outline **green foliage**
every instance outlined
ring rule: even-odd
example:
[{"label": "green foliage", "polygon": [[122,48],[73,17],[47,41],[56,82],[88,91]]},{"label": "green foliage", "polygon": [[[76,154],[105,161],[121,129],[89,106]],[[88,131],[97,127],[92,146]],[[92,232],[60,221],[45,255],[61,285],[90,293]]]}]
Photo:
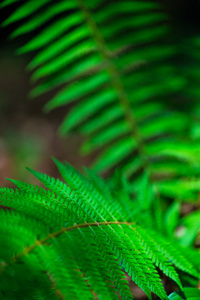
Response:
[{"label": "green foliage", "polygon": [[3,299],[119,299],[132,299],[126,274],[151,298],[151,291],[161,299],[167,299],[158,269],[171,279],[181,290],[170,295],[169,299],[181,299],[196,300],[199,296],[198,283],[200,276],[200,253],[191,247],[197,244],[200,224],[198,210],[186,216],[181,215],[181,202],[198,200],[200,167],[199,151],[200,130],[199,121],[200,109],[198,101],[200,95],[199,84],[199,37],[194,35],[186,38],[176,38],[167,15],[158,1],[70,0],[44,0],[36,1],[4,0],[1,4],[2,12],[8,5],[15,5],[18,9],[3,22],[3,26],[16,26],[10,37],[28,36],[28,41],[18,49],[18,53],[36,52],[28,67],[32,74],[32,82],[39,82],[31,93],[31,97],[36,97],[52,90],[60,91],[45,105],[45,111],[68,105],[70,109],[60,128],[60,134],[68,134],[77,131],[86,138],[81,150],[84,155],[93,152],[99,153],[93,165],[96,172],[115,173],[105,182],[92,170],[86,170],[86,178],[67,163],[63,164],[55,160],[65,183],[38,172],[30,170],[43,184],[44,188],[13,180],[17,189],[0,188],[0,203],[9,209],[0,210],[1,245],[0,250],[0,289]]},{"label": "green foliage", "polygon": [[[1,264],[0,273],[1,279],[0,290],[5,299],[13,299],[17,297],[21,299],[88,299],[94,299],[94,294],[99,299],[118,299],[118,294],[123,299],[132,299],[124,271],[140,286],[151,300],[151,291],[163,299],[168,299],[166,295],[156,268],[156,266],[175,282],[182,290],[182,285],[174,266],[194,277],[199,278],[199,269],[187,255],[187,252],[171,239],[167,239],[161,234],[144,224],[143,212],[148,209],[141,200],[139,195],[135,200],[131,199],[125,185],[120,188],[121,192],[115,198],[115,193],[119,188],[118,184],[115,190],[107,185],[91,171],[87,172],[89,179],[80,174],[67,163],[63,164],[56,160],[55,161],[66,183],[35,171],[29,170],[46,186],[41,188],[14,180],[10,180],[17,186],[16,190],[5,188],[0,189],[2,205],[12,208],[11,210],[0,210],[1,218],[0,228],[1,234],[1,246],[0,250]],[[128,209],[137,205],[137,211]],[[200,260],[200,255],[196,253],[196,259]],[[127,196],[121,198],[122,193]]]},{"label": "green foliage", "polygon": [[169,296],[169,299],[172,300],[185,300],[183,299],[192,300],[198,300],[200,297],[200,291],[199,289],[191,288],[184,288],[182,292],[181,291],[175,292]]},{"label": "green foliage", "polygon": [[193,245],[195,241],[197,238],[197,236],[200,232],[200,212],[199,210],[195,210],[197,211],[192,212],[181,219],[181,223],[180,224],[183,228],[183,234],[180,238],[179,241],[185,245],[190,246],[188,245]]},{"label": "green foliage", "polygon": [[[39,80],[39,85],[32,91],[32,97],[41,94],[59,86],[59,92],[45,105],[45,110],[49,111],[57,107],[74,103],[74,106],[61,125],[60,132],[64,134],[78,130],[87,138],[82,148],[83,153],[100,150],[100,154],[94,163],[94,168],[99,172],[111,171],[118,166],[125,176],[131,180],[145,169],[150,170],[152,181],[157,181],[157,189],[162,196],[190,201],[196,199],[200,186],[199,176],[200,172],[198,154],[200,149],[198,140],[199,132],[197,103],[193,100],[194,96],[199,95],[198,72],[196,65],[199,56],[195,50],[198,46],[198,39],[194,37],[186,41],[180,40],[175,44],[172,38],[170,23],[167,16],[163,11],[162,5],[155,1],[116,1],[82,0],[56,1],[44,0],[39,2],[29,0],[19,5],[18,9],[2,24],[6,26],[21,21],[10,37],[16,37],[26,34],[32,38],[17,51],[21,53],[37,51],[36,55],[27,68],[32,71],[32,81]],[[186,114],[169,103],[184,95],[186,104],[189,99],[195,109]],[[17,1],[3,0],[2,8]],[[193,50],[186,51],[187,42]]]}]

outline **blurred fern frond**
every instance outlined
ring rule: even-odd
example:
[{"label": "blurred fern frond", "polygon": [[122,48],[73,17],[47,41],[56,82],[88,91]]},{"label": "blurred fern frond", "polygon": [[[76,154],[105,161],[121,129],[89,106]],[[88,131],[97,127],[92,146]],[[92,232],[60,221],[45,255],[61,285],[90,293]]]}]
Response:
[{"label": "blurred fern frond", "polygon": [[199,289],[195,288],[184,288],[184,293],[180,291],[175,292],[170,295],[169,298],[171,300],[180,300],[184,299],[191,300],[198,300],[200,296],[200,292]]},{"label": "blurred fern frond", "polygon": [[[46,111],[69,104],[74,103],[74,106],[61,125],[60,132],[64,134],[77,130],[87,138],[82,148],[82,152],[101,151],[93,166],[99,172],[109,172],[119,166],[129,180],[139,175],[144,169],[150,171],[152,180],[159,181],[157,187],[160,194],[164,196],[190,200],[196,199],[196,193],[200,188],[200,182],[198,178],[200,172],[198,155],[200,148],[199,143],[194,141],[191,145],[191,136],[188,132],[191,119],[187,114],[171,109],[167,104],[170,97],[175,96],[188,85],[187,77],[177,72],[176,66],[171,63],[177,53],[177,48],[169,40],[170,28],[167,15],[163,11],[161,5],[155,1],[96,1],[85,0],[55,1],[45,0],[38,2],[28,0],[25,4],[19,2],[19,7],[3,24],[7,26],[14,23],[19,24],[11,36],[15,37],[26,34],[33,37],[17,51],[21,53],[38,51],[28,67],[33,72],[32,79],[42,82],[32,91],[32,96],[37,96],[59,86],[60,91],[45,106]],[[1,4],[2,8],[17,1],[4,0]]]},{"label": "blurred fern frond", "polygon": [[[69,165],[55,161],[63,177],[67,183],[57,180],[39,172],[31,171],[46,187],[40,188],[14,180],[10,180],[17,186],[16,190],[5,188],[0,189],[1,204],[11,208],[11,210],[0,210],[1,218],[0,226],[1,238],[0,256],[1,260],[0,274],[1,278],[0,285],[0,290],[5,299],[13,299],[17,297],[21,299],[95,299],[118,299],[118,295],[123,299],[132,299],[124,271],[128,274],[147,295],[151,300],[151,291],[156,294],[162,299],[168,299],[155,266],[159,267],[162,271],[182,288],[181,282],[174,266],[194,277],[199,278],[199,269],[190,260],[185,253],[185,249],[180,247],[172,240],[168,240],[160,234],[143,225],[141,220],[136,217],[137,213],[135,210],[127,211],[128,206],[134,208],[134,201],[126,196],[126,208],[119,198],[113,197],[109,186],[102,188],[105,183],[99,179],[100,185],[95,184],[96,175],[88,171],[90,180],[81,175]],[[195,259],[199,258],[199,253]]]}]

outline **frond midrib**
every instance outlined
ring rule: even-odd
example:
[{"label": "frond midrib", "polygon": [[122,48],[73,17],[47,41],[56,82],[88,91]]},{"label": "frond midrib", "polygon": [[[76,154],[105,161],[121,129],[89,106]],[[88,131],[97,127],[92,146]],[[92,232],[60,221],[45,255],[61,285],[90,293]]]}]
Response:
[{"label": "frond midrib", "polygon": [[[139,126],[138,126],[136,117],[134,115],[132,108],[130,104],[131,103],[126,92],[122,82],[121,77],[116,66],[115,65],[112,60],[112,56],[100,31],[90,12],[85,3],[81,0],[76,0],[81,10],[86,23],[90,30],[94,40],[97,45],[97,49],[106,65],[106,68],[110,76],[111,82],[115,91],[120,104],[122,108],[124,114],[124,118],[127,123],[128,127],[130,130],[133,141],[136,141],[136,147],[144,168],[148,170],[149,168],[149,163],[146,154],[144,141],[142,137]],[[120,50],[119,48],[119,53],[130,48],[127,46]]]}]

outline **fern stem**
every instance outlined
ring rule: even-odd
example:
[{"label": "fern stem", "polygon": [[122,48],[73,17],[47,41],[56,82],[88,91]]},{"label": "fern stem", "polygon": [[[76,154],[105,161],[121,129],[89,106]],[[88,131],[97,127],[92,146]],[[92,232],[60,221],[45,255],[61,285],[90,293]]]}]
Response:
[{"label": "fern stem", "polygon": [[98,47],[100,53],[103,59],[106,63],[107,68],[114,88],[117,93],[119,101],[124,112],[124,115],[134,140],[137,144],[137,150],[142,162],[144,169],[150,169],[149,162],[146,153],[144,142],[138,124],[137,126],[137,121],[133,114],[128,97],[120,77],[119,72],[115,65],[112,61],[111,56],[112,58],[112,54],[107,46],[105,41],[101,33],[98,28],[96,23],[92,17],[85,3],[81,0],[76,0],[83,14],[85,20]]},{"label": "fern stem", "polygon": [[51,274],[48,272],[46,272],[50,282],[51,282],[52,288],[53,289],[54,289],[55,294],[58,299],[60,300],[64,300],[65,298],[65,297],[62,293],[60,289],[58,289],[57,285]]},{"label": "fern stem", "polygon": [[36,248],[45,244],[48,240],[53,239],[59,236],[64,233],[75,230],[75,229],[84,228],[95,226],[101,226],[106,225],[108,226],[113,224],[120,225],[126,225],[130,226],[135,224],[135,222],[125,222],[115,221],[112,221],[108,222],[101,222],[87,223],[77,224],[73,226],[65,228],[64,227],[60,229],[60,230],[53,233],[50,233],[45,237],[43,239],[37,240],[31,245],[24,248],[25,249],[12,257],[8,263],[4,263],[0,270],[0,274],[3,273],[4,269],[9,265],[14,263],[22,257],[27,255],[31,252]]},{"label": "fern stem", "polygon": [[200,279],[198,282],[197,289],[200,289]]}]

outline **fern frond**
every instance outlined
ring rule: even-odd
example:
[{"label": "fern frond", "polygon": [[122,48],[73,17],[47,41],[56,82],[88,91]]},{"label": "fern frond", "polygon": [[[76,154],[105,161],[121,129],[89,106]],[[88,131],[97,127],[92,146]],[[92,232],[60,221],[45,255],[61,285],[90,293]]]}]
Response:
[{"label": "fern frond", "polygon": [[[184,114],[166,109],[165,103],[160,104],[160,98],[166,98],[181,90],[185,83],[183,76],[177,76],[177,68],[169,63],[176,53],[175,47],[167,42],[170,29],[166,16],[163,12],[161,5],[154,1],[109,1],[105,2],[101,1],[75,0],[53,2],[49,0],[44,0],[39,3],[29,0],[24,4],[19,2],[19,7],[4,23],[5,27],[19,20],[25,22],[13,31],[12,37],[33,33],[35,37],[19,49],[20,53],[38,50],[38,53],[29,65],[29,69],[34,70],[32,78],[36,80],[43,78],[42,82],[31,94],[35,96],[58,86],[62,88],[46,106],[47,111],[66,104],[75,103],[74,107],[63,122],[59,131],[64,134],[77,129],[88,138],[83,147],[83,152],[87,153],[101,149],[101,153],[94,164],[96,171],[110,171],[117,166],[120,166],[125,175],[130,179],[135,176],[143,169],[150,169],[152,179],[161,178],[163,183],[158,185],[160,194],[169,197],[189,198],[194,199],[199,187],[199,180],[195,179],[194,185],[190,183],[187,176],[195,166],[199,177],[199,168],[194,151],[199,152],[199,146],[195,145],[190,149],[190,141],[185,144],[182,133],[188,129],[188,119]],[[188,152],[186,157],[182,157],[173,150],[180,147],[183,154],[185,147]],[[14,2],[5,0],[1,3],[3,7]],[[179,192],[183,184],[186,190],[182,193]]]},{"label": "fern frond", "polygon": [[169,297],[170,300],[180,300],[184,299],[189,300],[198,300],[200,296],[200,292],[199,289],[195,288],[184,288],[184,291],[179,291],[172,293]]},{"label": "fern frond", "polygon": [[[24,290],[24,298],[45,297],[55,298],[60,296],[64,299],[91,299],[95,296],[100,299],[117,299],[117,290],[122,299],[132,299],[123,271],[124,269],[147,295],[151,300],[151,291],[158,295],[161,299],[168,299],[155,266],[159,267],[165,274],[171,278],[182,288],[181,282],[172,264],[181,270],[199,278],[199,274],[192,260],[188,259],[181,247],[174,242],[153,231],[134,220],[134,211],[132,216],[132,220],[120,198],[115,197],[108,185],[106,194],[102,192],[102,186],[106,183],[97,184],[96,176],[89,174],[93,179],[89,180],[75,170],[68,164],[62,164],[56,160],[57,165],[67,184],[38,172],[30,171],[45,185],[45,189],[32,186],[13,180],[17,187],[16,191],[4,188],[0,189],[1,204],[15,209],[8,211],[0,210],[1,218],[0,230],[4,247],[0,249],[0,256],[2,260],[0,274],[5,276],[7,280],[11,280],[12,292],[8,291],[7,285],[1,287],[8,299],[12,299],[14,293],[18,294]],[[35,275],[40,281],[39,287],[36,292],[32,287],[35,283]],[[30,276],[22,284],[23,272],[29,272]],[[126,203],[132,203],[132,199],[126,197]],[[29,280],[30,288],[24,288]],[[45,295],[46,291],[51,285],[52,289]],[[5,251],[5,247],[9,247],[9,251]],[[16,274],[11,278],[9,274]],[[128,214],[129,221],[125,220]],[[80,284],[80,289],[76,287]]]}]

